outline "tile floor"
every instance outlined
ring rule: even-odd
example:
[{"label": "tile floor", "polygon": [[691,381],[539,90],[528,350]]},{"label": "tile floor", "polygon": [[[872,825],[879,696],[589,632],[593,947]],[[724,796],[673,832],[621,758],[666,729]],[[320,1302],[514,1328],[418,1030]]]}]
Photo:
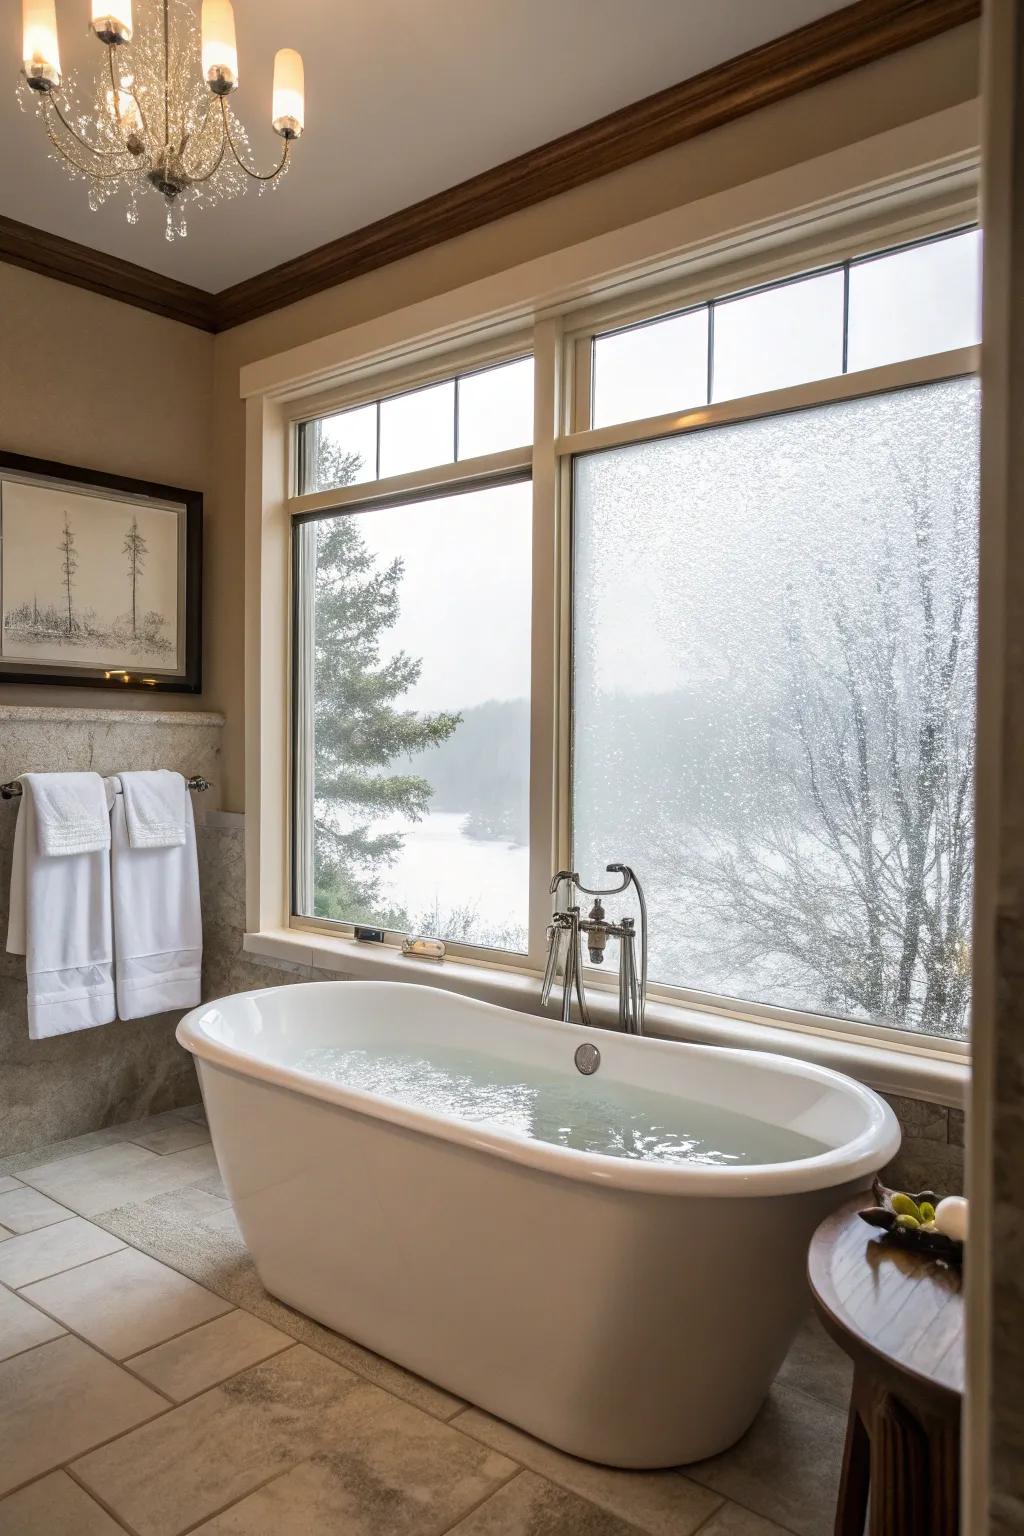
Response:
[{"label": "tile floor", "polygon": [[577,1462],[285,1307],[262,1290],[220,1181],[201,1110],[195,1106],[0,1161],[0,1533],[5,1536],[436,1536],[828,1536],[831,1529],[849,1383],[847,1361],[813,1322],[801,1332],[753,1429],[729,1452],[681,1471],[628,1473]]}]

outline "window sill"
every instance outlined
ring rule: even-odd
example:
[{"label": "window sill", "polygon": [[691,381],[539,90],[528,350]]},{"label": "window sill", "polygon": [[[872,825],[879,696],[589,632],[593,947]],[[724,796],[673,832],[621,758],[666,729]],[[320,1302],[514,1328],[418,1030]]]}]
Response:
[{"label": "window sill", "polygon": [[[646,1007],[647,1033],[660,1038],[776,1053],[825,1066],[850,1076],[881,1092],[909,1097],[954,1108],[965,1108],[970,1078],[970,1064],[915,1045],[901,1046],[786,1028],[654,999]],[[454,957],[437,963],[405,956],[395,949],[309,930],[280,929],[243,935],[244,952],[267,961],[284,961],[329,976],[405,981],[437,986],[522,1012],[540,1014],[540,975],[522,968],[485,965]],[[587,995],[594,1023],[607,1028],[615,1024],[614,996],[593,991]]]}]

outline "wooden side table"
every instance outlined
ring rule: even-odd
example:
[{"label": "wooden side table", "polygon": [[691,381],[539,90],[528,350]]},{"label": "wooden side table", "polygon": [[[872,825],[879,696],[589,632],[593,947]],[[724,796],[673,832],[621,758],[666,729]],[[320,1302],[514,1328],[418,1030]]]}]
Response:
[{"label": "wooden side table", "polygon": [[863,1536],[870,1505],[870,1536],[957,1536],[959,1529],[959,1436],[964,1374],[964,1325],[961,1271],[888,1242],[859,1219],[856,1212],[870,1201],[865,1195],[850,1203],[820,1224],[809,1249],[808,1274],[816,1307],[828,1332],[853,1361],[854,1373],[834,1536]]}]

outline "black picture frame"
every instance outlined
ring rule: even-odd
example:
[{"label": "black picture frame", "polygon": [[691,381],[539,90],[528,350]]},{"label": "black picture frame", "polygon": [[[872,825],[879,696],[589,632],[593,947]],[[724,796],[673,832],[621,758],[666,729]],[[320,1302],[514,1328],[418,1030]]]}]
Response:
[{"label": "black picture frame", "polygon": [[[182,571],[184,590],[178,597],[185,645],[181,671],[151,675],[139,670],[84,666],[65,671],[49,663],[12,662],[0,653],[0,683],[96,688],[119,692],[136,691],[151,693],[200,693],[202,688],[202,608],[203,496],[201,492],[106,473],[57,461],[39,459],[0,450],[0,480],[8,473],[23,481],[60,482],[74,488],[109,491],[139,502],[173,503],[185,508],[185,551]],[[2,524],[0,520],[0,593],[2,597],[3,565]]]}]

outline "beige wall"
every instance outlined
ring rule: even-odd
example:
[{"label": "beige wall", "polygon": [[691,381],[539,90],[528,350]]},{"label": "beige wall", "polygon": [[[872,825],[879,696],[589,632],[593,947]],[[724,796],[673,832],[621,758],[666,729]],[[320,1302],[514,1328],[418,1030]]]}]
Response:
[{"label": "beige wall", "polygon": [[[210,489],[210,463],[213,338],[206,333],[12,266],[0,264],[0,449],[206,492]],[[154,708],[153,693],[0,684],[0,704],[59,704]],[[159,702],[171,709],[221,705],[219,657],[207,648],[206,683],[201,701],[196,695],[163,694]],[[212,531],[216,515],[206,502],[207,549],[206,598],[208,611],[225,576],[218,564],[219,544]]]},{"label": "beige wall", "polygon": [[977,96],[978,28],[972,24],[772,107],[557,198],[237,328],[216,338],[214,479],[218,509],[216,538],[238,552],[238,567],[212,613],[211,647],[217,658],[216,674],[228,720],[224,738],[226,805],[243,809],[243,607],[242,586],[244,426],[237,379],[241,366],[592,237],[745,182]]}]

